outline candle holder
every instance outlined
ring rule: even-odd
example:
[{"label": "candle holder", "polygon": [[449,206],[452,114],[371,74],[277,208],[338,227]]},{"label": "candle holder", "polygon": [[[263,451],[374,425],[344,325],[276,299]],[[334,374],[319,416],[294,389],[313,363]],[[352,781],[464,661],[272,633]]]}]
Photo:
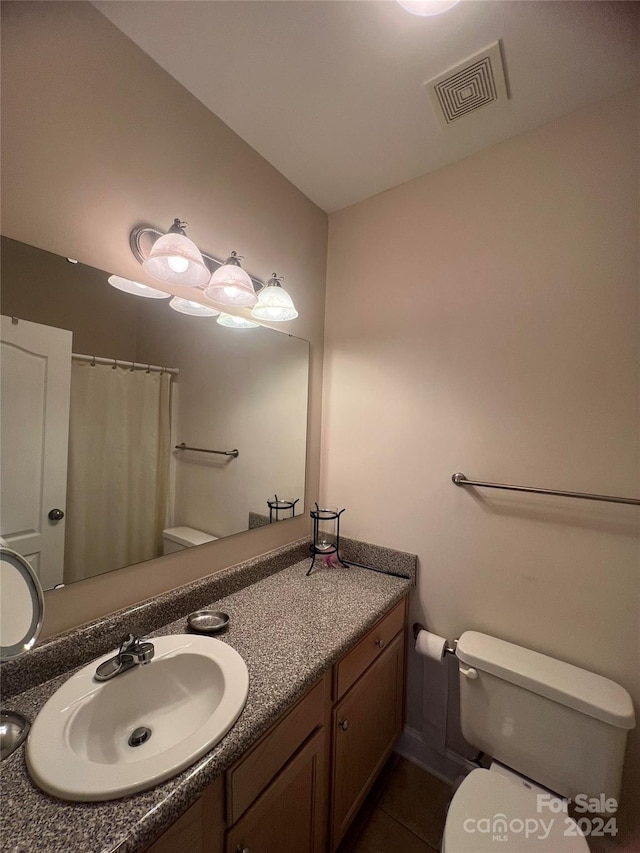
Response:
[{"label": "candle holder", "polygon": [[[271,523],[290,518],[295,517],[295,505],[298,503],[299,499],[292,500],[279,498],[274,494],[274,500],[267,500],[267,504],[269,508],[269,523]],[[290,511],[290,515],[285,514]]]},{"label": "candle holder", "polygon": [[339,510],[335,507],[320,507],[316,502],[315,509],[310,511],[310,516],[313,521],[313,538],[310,549],[312,555],[311,564],[306,574],[309,575],[314,567],[316,556],[327,556],[335,554],[337,563],[346,568],[347,564],[343,562],[339,552],[340,542],[340,516],[346,509]]}]

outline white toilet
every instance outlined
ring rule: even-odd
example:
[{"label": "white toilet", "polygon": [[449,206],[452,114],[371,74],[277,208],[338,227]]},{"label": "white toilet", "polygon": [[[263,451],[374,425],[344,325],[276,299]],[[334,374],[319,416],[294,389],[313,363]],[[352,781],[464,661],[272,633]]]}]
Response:
[{"label": "white toilet", "polygon": [[[476,768],[463,781],[450,803],[442,842],[441,853],[517,853],[587,853],[589,846],[581,830],[594,825],[595,797],[601,802],[619,795],[627,732],[635,726],[634,708],[628,692],[615,682],[566,663],[474,631],[464,632],[456,648],[460,671],[461,728],[467,741],[496,759],[489,769]],[[578,825],[567,815],[565,797],[574,800],[579,795],[578,805],[589,804],[594,810],[584,811]],[[601,813],[605,825],[615,814]]]},{"label": "white toilet", "polygon": [[163,529],[163,555],[174,553],[188,548],[209,542],[216,541],[218,537],[213,536],[196,529],[186,526]]}]

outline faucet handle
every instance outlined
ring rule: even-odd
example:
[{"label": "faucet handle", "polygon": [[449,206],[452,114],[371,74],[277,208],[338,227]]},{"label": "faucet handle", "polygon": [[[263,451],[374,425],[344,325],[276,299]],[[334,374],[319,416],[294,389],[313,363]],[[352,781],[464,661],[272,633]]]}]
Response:
[{"label": "faucet handle", "polygon": [[145,639],[141,631],[134,629],[123,636],[120,641],[119,648],[119,654],[122,654],[138,648],[144,643]]},{"label": "faucet handle", "polygon": [[140,640],[137,636],[130,632],[122,637],[119,644],[119,652],[121,653],[129,649],[136,644]]},{"label": "faucet handle", "polygon": [[146,641],[142,638],[130,632],[123,637],[116,657],[118,661],[128,664],[132,663],[137,664],[147,664],[154,658],[155,650],[152,642]]}]

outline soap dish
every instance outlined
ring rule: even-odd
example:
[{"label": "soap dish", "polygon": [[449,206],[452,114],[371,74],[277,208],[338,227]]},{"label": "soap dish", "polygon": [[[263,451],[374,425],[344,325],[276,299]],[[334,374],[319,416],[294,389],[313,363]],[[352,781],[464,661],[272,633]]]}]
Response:
[{"label": "soap dish", "polygon": [[3,760],[13,753],[25,740],[30,729],[30,723],[23,715],[11,710],[2,710],[0,714],[0,760]]},{"label": "soap dish", "polygon": [[213,634],[222,630],[228,626],[229,622],[229,615],[223,612],[215,611],[209,609],[205,609],[191,613],[187,618],[188,625],[193,631],[204,634]]}]

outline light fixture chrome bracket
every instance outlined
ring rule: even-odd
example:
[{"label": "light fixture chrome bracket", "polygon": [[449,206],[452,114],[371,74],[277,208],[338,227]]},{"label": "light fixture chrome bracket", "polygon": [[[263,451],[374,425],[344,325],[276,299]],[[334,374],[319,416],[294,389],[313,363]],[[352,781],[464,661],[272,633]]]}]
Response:
[{"label": "light fixture chrome bracket", "polygon": [[169,229],[169,233],[176,233],[181,235],[186,236],[186,232],[185,229],[188,224],[187,222],[184,222],[178,218],[175,218],[173,224]]},{"label": "light fixture chrome bracket", "polygon": [[[136,259],[141,264],[149,256],[152,246],[165,232],[148,225],[139,225],[132,230],[129,237],[129,242],[132,253]],[[204,262],[212,274],[225,263],[204,252],[200,249]],[[249,273],[255,292],[259,293],[265,286],[264,282],[256,278]],[[180,222],[181,226],[186,225],[179,220],[174,221]]]},{"label": "light fixture chrome bracket", "polygon": [[274,271],[271,277],[267,282],[266,287],[276,286],[277,287],[282,287],[281,283],[284,277],[278,277]]},{"label": "light fixture chrome bracket", "polygon": [[241,267],[240,261],[245,259],[243,256],[239,256],[236,251],[232,251],[230,256],[225,260],[224,265],[229,265]]}]

